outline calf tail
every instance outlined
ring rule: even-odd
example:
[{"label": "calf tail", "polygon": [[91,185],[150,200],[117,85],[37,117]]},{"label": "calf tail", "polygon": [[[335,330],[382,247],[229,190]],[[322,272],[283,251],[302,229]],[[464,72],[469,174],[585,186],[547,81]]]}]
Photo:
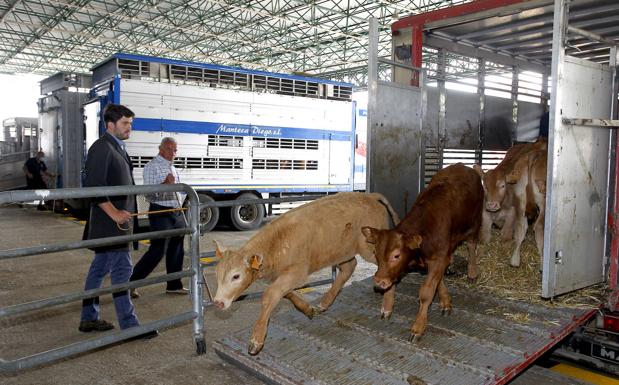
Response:
[{"label": "calf tail", "polygon": [[378,201],[380,203],[385,207],[390,215],[391,220],[393,223],[394,227],[398,225],[400,221],[398,214],[395,211],[388,200],[383,195],[378,193],[373,193],[375,194]]}]

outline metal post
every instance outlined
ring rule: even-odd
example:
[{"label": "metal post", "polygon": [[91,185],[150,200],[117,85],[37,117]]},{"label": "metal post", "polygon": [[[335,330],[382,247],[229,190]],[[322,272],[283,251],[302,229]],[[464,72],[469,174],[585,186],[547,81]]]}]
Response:
[{"label": "metal post", "polygon": [[186,193],[189,200],[189,222],[191,231],[190,236],[190,251],[191,269],[193,273],[191,280],[190,292],[192,297],[192,302],[193,310],[196,315],[193,324],[193,329],[194,341],[196,344],[196,350],[199,355],[206,352],[206,346],[204,336],[203,294],[203,284],[207,284],[203,281],[203,277],[200,264],[199,239],[199,219],[200,203],[196,191],[192,189]]},{"label": "metal post", "polygon": [[447,138],[446,117],[446,90],[445,86],[446,68],[446,53],[444,49],[439,49],[437,55],[437,82],[439,94],[438,97],[438,152],[438,168],[439,170],[443,168],[443,154]]},{"label": "metal post", "polygon": [[568,5],[566,0],[555,0],[554,7],[552,57],[551,72],[552,77],[551,94],[551,101],[549,119],[549,127],[548,146],[547,182],[548,182],[546,197],[546,208],[544,230],[544,244],[542,260],[542,297],[549,298],[554,296],[556,284],[556,274],[557,268],[555,264],[554,250],[550,250],[552,240],[553,216],[551,211],[552,207],[552,198],[554,167],[554,145],[555,133],[562,130],[561,111],[560,102],[563,98],[563,88],[559,86],[559,81],[563,76],[565,53],[565,40],[567,35],[568,15]]},{"label": "metal post", "polygon": [[485,137],[485,103],[486,99],[485,94],[485,74],[486,70],[485,66],[486,62],[484,58],[478,58],[478,86],[477,90],[479,99],[479,112],[478,135],[478,152],[476,158],[476,163],[481,166],[483,161],[484,135]]},{"label": "metal post", "polygon": [[518,94],[519,72],[518,67],[512,65],[512,88],[511,92],[512,106],[512,122],[513,126],[512,139],[512,145],[517,139],[518,117]]},{"label": "metal post", "polygon": [[366,190],[369,192],[375,191],[372,181],[371,175],[372,165],[372,157],[373,129],[374,111],[376,111],[377,105],[378,79],[378,20],[372,16],[369,20],[369,36],[368,59],[368,111],[367,119],[368,123],[367,130],[367,142],[366,173]]}]

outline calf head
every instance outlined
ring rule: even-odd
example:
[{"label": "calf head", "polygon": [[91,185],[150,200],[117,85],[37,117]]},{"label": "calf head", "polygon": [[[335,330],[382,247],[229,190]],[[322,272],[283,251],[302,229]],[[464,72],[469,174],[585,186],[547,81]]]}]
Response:
[{"label": "calf head", "polygon": [[496,212],[501,209],[501,205],[506,195],[507,187],[507,177],[503,171],[494,169],[483,172],[479,165],[475,165],[474,168],[482,178],[482,184],[484,189],[485,199],[485,209],[490,212]]},{"label": "calf head", "polygon": [[413,251],[419,248],[423,237],[416,235],[408,235],[396,230],[381,230],[369,227],[363,227],[362,230],[367,242],[374,245],[374,251],[378,269],[374,276],[374,285],[377,290],[382,291],[388,290],[395,283],[407,272],[410,263],[413,258]]},{"label": "calf head", "polygon": [[262,266],[263,257],[258,255],[246,255],[242,254],[237,250],[222,250],[216,242],[216,256],[219,260],[216,267],[217,287],[217,291],[213,300],[216,307],[222,310],[229,308],[232,302],[238,298],[259,276],[259,273]]}]

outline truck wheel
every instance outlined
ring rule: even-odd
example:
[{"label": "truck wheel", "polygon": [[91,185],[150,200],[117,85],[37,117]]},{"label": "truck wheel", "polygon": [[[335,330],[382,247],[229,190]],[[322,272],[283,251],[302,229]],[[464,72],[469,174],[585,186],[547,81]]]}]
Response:
[{"label": "truck wheel", "polygon": [[[200,227],[200,233],[201,235],[212,230],[216,225],[219,219],[219,207],[206,207],[200,210],[200,215],[199,219]],[[214,202],[213,198],[205,194],[198,194],[199,199],[200,203]]]},{"label": "truck wheel", "polygon": [[[248,204],[244,205],[234,206],[230,208],[230,216],[233,226],[240,231],[251,230],[258,228],[262,223],[265,213],[265,208],[263,204]],[[259,197],[252,193],[242,193],[236,198],[237,200],[248,199],[257,199]]]}]

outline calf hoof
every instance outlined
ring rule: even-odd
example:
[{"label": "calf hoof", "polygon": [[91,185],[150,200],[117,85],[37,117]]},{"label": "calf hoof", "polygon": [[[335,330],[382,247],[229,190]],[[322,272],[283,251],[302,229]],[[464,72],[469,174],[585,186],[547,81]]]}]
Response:
[{"label": "calf hoof", "polygon": [[316,314],[320,314],[324,312],[329,308],[327,307],[323,307],[322,305],[312,306],[315,315]]},{"label": "calf hoof", "polygon": [[254,341],[250,341],[248,348],[248,354],[253,356],[258,354],[262,349],[264,345],[264,343],[258,343]]},{"label": "calf hoof", "polygon": [[441,309],[441,315],[443,316],[447,315],[451,315],[452,313],[452,308],[450,307],[446,307]]},{"label": "calf hoof", "polygon": [[389,320],[391,318],[392,312],[393,311],[387,311],[381,310],[381,319],[384,319]]},{"label": "calf hoof", "polygon": [[421,336],[421,334],[419,334],[411,333],[408,339],[409,342],[412,343],[416,343],[420,340]]},{"label": "calf hoof", "polygon": [[518,268],[520,266],[520,262],[521,261],[512,259],[510,262],[510,266],[515,267],[513,268]]}]

